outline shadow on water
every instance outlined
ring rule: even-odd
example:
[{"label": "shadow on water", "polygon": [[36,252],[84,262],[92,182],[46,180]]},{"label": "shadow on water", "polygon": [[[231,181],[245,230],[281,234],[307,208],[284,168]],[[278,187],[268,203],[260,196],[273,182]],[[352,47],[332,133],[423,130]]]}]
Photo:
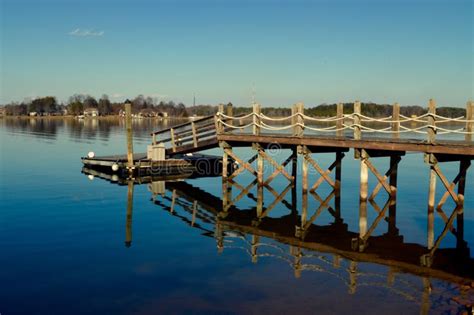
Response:
[{"label": "shadow on water", "polygon": [[[396,225],[397,202],[389,197],[382,205],[373,200],[369,204],[378,214],[372,223],[366,222],[367,218],[363,210],[359,214],[359,231],[350,231],[342,215],[340,199],[337,192],[333,190],[325,199],[314,191],[310,194],[320,204],[307,218],[298,211],[296,187],[289,186],[273,200],[262,200],[263,194],[256,198],[248,189],[234,182],[238,189],[256,205],[248,208],[239,208],[230,201],[226,189],[221,197],[211,194],[184,181],[148,177],[139,181],[116,178],[112,180],[107,174],[94,172],[93,175],[110,181],[115,184],[128,186],[127,195],[125,234],[125,246],[132,247],[132,220],[134,185],[145,184],[151,194],[151,201],[158,207],[192,228],[200,230],[202,236],[215,239],[218,254],[227,251],[236,251],[248,256],[249,260],[256,264],[262,257],[278,260],[288,265],[288,271],[293,273],[295,278],[301,278],[310,273],[325,273],[346,286],[348,294],[352,295],[367,287],[378,287],[412,302],[419,303],[420,314],[428,314],[433,310],[469,314],[474,302],[474,259],[460,233],[454,233],[458,240],[454,248],[433,248],[418,244],[405,242]],[[286,209],[286,213],[276,218],[267,215],[277,203]],[[332,220],[326,224],[318,223],[318,217],[327,210]],[[380,235],[372,235],[375,228],[386,223],[386,230]],[[380,266],[373,271],[362,268],[367,263]],[[404,274],[412,275],[411,281],[405,278]],[[92,176],[86,169],[82,171],[87,175]],[[445,235],[439,235],[439,243]],[[260,210],[258,203],[264,206]],[[362,209],[368,205],[361,205]]]}]

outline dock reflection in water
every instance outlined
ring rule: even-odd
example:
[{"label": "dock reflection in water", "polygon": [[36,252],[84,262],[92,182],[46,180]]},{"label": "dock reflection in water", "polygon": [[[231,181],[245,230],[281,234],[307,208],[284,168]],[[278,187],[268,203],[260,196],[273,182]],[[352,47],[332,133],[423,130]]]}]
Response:
[{"label": "dock reflection in water", "polygon": [[[279,217],[269,217],[268,213],[276,206],[274,200],[260,211],[256,204],[265,202],[249,193],[245,187],[239,186],[239,190],[256,203],[255,207],[241,209],[233,205],[229,207],[225,192],[222,198],[206,192],[183,181],[166,181],[158,178],[148,178],[138,182],[114,179],[117,184],[128,185],[128,195],[125,231],[125,245],[132,246],[132,209],[134,184],[147,184],[152,197],[150,201],[191,227],[202,231],[201,235],[215,239],[218,254],[224,251],[242,251],[254,263],[258,263],[259,259],[274,259],[284,262],[297,279],[309,272],[325,273],[332,276],[346,286],[349,295],[368,287],[378,287],[419,305],[420,314],[428,314],[433,310],[469,314],[474,302],[474,261],[464,240],[458,240],[456,248],[432,248],[419,244],[405,242],[396,225],[396,201],[390,198],[381,206],[373,200],[368,203],[379,214],[370,225],[365,224],[366,214],[363,210],[359,213],[360,231],[350,231],[341,214],[338,192],[333,190],[325,199],[315,192],[311,194],[320,204],[307,220],[298,212],[295,187],[286,188],[275,200],[288,209],[288,213]],[[329,224],[319,225],[317,220],[323,211],[328,211],[334,219]],[[374,229],[386,221],[386,232],[381,235],[372,235]],[[365,269],[367,263],[376,264],[382,267]],[[292,202],[285,200],[286,194],[291,195]],[[108,179],[105,174],[93,174]],[[406,273],[414,276],[407,280]],[[439,243],[446,234],[440,236]],[[426,264],[428,254],[430,264]]]}]

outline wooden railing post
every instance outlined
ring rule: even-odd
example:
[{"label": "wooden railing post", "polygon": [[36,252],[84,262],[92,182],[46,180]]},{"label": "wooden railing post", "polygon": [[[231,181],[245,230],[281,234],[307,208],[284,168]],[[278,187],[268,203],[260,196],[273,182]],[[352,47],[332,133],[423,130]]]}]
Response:
[{"label": "wooden railing post", "polygon": [[344,130],[342,130],[344,124],[343,117],[343,105],[342,103],[338,103],[336,109],[336,116],[337,120],[336,123],[336,127],[337,131],[336,132],[336,136],[340,137],[344,135],[343,134]]},{"label": "wooden railing post", "polygon": [[194,147],[198,147],[198,143],[197,136],[196,127],[194,122],[195,121],[191,122],[192,133],[193,139],[193,143]]},{"label": "wooden railing post", "polygon": [[296,121],[299,125],[296,128],[296,136],[303,136],[304,130],[304,116],[303,118],[304,112],[304,103],[300,102],[296,104],[296,110],[297,114]]},{"label": "wooden railing post", "polygon": [[[223,133],[224,129],[224,125],[222,123],[218,123],[216,119],[216,131],[218,134]],[[223,114],[224,114],[224,106],[223,104],[219,104],[218,107],[218,113]],[[225,121],[225,119],[221,116],[216,117],[218,118],[222,121]]]},{"label": "wooden railing post", "polygon": [[[472,133],[474,130],[474,121],[473,123],[474,117],[474,102],[472,101],[468,101],[466,105],[466,132],[468,133]],[[465,140],[468,141],[472,141],[472,134],[466,134],[465,136]]]},{"label": "wooden railing post", "polygon": [[400,135],[399,133],[400,129],[400,107],[399,103],[394,103],[393,107],[392,120],[392,130],[393,132],[392,137],[398,139]]},{"label": "wooden railing post", "polygon": [[260,131],[261,119],[260,120],[261,109],[260,104],[256,103],[254,103],[253,106],[253,114],[254,112],[253,119],[253,135],[260,135]]},{"label": "wooden railing post", "polygon": [[293,115],[295,115],[297,111],[296,104],[293,104],[291,108],[291,116],[292,114],[291,123],[292,127],[293,125],[292,132],[295,137],[297,134],[297,130],[296,125],[295,127],[297,121],[297,117]]},{"label": "wooden railing post", "polygon": [[435,119],[434,115],[436,114],[436,104],[434,100],[430,98],[429,102],[428,113],[432,115],[428,115],[428,125],[430,126],[427,131],[428,139],[428,143],[433,143],[435,142],[436,134]]},{"label": "wooden railing post", "polygon": [[353,117],[354,131],[354,139],[357,140],[361,140],[361,127],[360,129],[361,121],[361,116],[360,118],[361,110],[361,104],[359,101],[355,101],[357,102],[354,102],[354,113]]},{"label": "wooden railing post", "polygon": [[[233,107],[232,103],[228,103],[226,107],[226,115],[232,117],[233,117]],[[230,118],[227,122],[228,124],[233,125],[233,120],[231,119]]]}]

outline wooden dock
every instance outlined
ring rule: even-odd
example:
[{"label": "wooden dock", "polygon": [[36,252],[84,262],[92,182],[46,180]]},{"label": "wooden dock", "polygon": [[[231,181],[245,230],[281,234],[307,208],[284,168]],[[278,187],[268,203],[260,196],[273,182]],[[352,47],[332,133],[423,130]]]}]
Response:
[{"label": "wooden dock", "polygon": [[[430,175],[427,207],[428,229],[427,244],[432,253],[437,250],[443,237],[450,232],[461,240],[464,232],[463,221],[466,175],[474,156],[474,102],[467,102],[465,116],[453,118],[437,115],[435,102],[430,99],[426,114],[416,117],[402,116],[398,102],[393,105],[392,115],[388,117],[371,117],[363,114],[361,103],[356,101],[351,113],[344,113],[342,104],[338,104],[336,117],[313,117],[306,115],[302,102],[292,106],[292,114],[287,117],[270,117],[263,114],[259,104],[254,104],[251,113],[234,116],[232,106],[220,106],[218,114],[152,133],[152,144],[163,143],[169,156],[219,147],[223,150],[222,182],[224,213],[256,186],[257,217],[264,218],[273,208],[263,210],[263,190],[269,190],[275,197],[274,205],[282,201],[283,195],[296,185],[296,180],[300,178],[302,183],[301,230],[308,224],[308,196],[314,194],[323,182],[333,188],[336,199],[340,194],[340,182],[344,156],[350,150],[354,150],[354,157],[360,161],[360,177],[359,204],[361,230],[358,237],[353,239],[353,246],[364,252],[367,240],[373,230],[367,219],[368,206],[382,191],[386,192],[391,201],[379,211],[383,214],[391,209],[397,198],[398,174],[398,165],[406,153],[422,153]],[[248,172],[256,178],[248,187],[237,186],[240,194],[233,199],[232,188],[241,172]],[[441,167],[443,162],[458,162],[459,173],[451,180],[446,177]],[[277,193],[269,184],[278,176],[286,178],[288,185],[283,193]],[[317,156],[321,153],[334,153],[334,162],[326,169],[319,164]],[[436,213],[442,218],[445,224],[441,234],[436,239],[434,233],[434,217]],[[251,147],[255,154],[248,160],[238,156],[235,147]],[[373,162],[376,158],[388,158],[390,167],[386,170],[378,170]],[[436,189],[438,180],[446,192],[439,200],[435,201]],[[371,193],[368,189],[369,172],[373,174],[377,181],[375,188]],[[285,150],[291,152],[284,162],[278,162],[274,153],[284,154]],[[446,209],[446,202],[450,197],[454,203],[454,209]],[[432,264],[432,255],[425,255],[424,265]],[[303,161],[299,177],[297,166],[298,158]],[[272,173],[267,178],[264,169],[272,168]],[[230,165],[239,165],[235,170]],[[309,176],[312,172],[318,176]],[[379,214],[377,220],[384,216]]]}]

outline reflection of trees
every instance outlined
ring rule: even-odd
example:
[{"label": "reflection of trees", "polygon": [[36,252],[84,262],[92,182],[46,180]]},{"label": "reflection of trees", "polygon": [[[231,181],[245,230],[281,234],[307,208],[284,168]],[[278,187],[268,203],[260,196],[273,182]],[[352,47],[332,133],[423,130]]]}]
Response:
[{"label": "reflection of trees", "polygon": [[33,136],[41,138],[56,138],[57,133],[64,125],[64,121],[55,119],[43,118],[39,119],[35,118],[28,119],[18,118],[4,118],[4,125],[9,132],[16,133],[21,133],[30,134]]}]

